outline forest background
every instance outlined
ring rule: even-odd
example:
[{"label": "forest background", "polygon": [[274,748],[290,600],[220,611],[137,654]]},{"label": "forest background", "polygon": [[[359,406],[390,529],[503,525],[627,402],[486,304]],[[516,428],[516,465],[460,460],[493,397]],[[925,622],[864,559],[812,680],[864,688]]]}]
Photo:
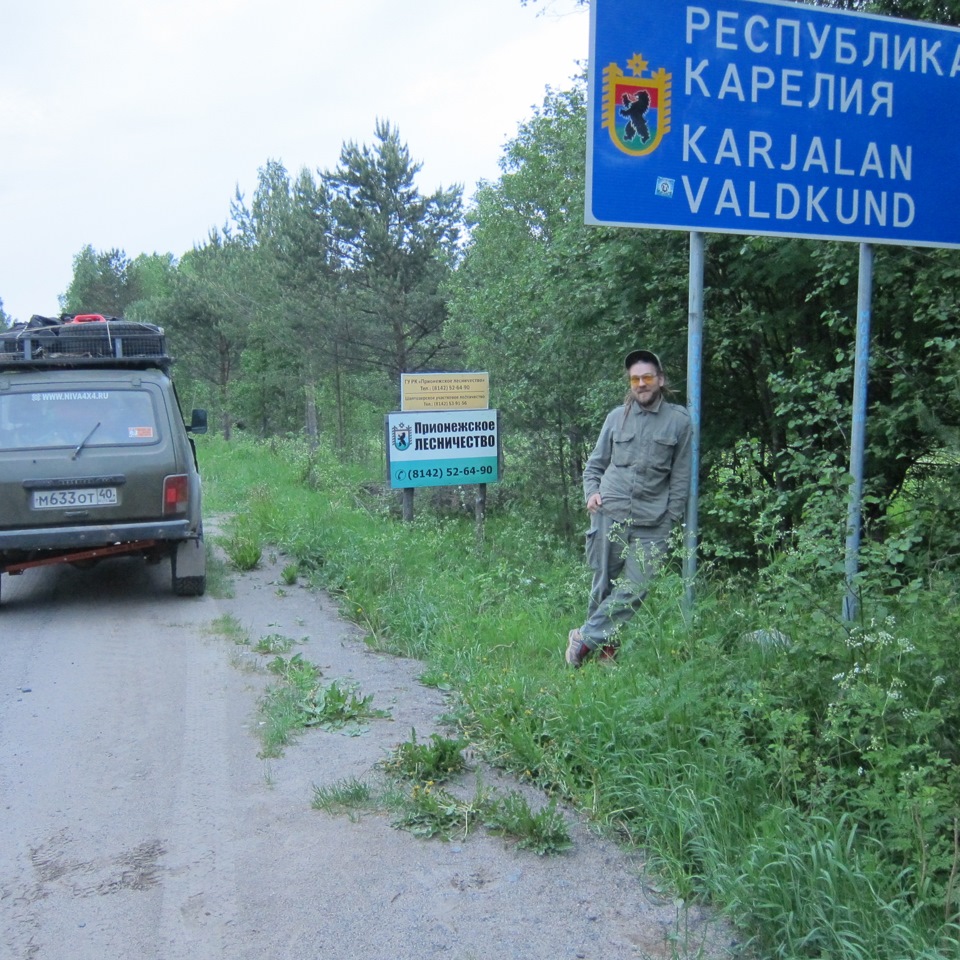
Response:
[{"label": "forest background", "polygon": [[[763,956],[960,957],[960,672],[956,652],[960,550],[960,251],[887,246],[875,249],[864,525],[857,623],[842,620],[856,306],[856,244],[715,235],[707,240],[700,508],[700,568],[695,616],[678,608],[678,572],[668,567],[655,616],[626,633],[624,669],[589,675],[591,706],[543,678],[539,649],[561,642],[585,598],[546,588],[555,637],[537,626],[529,663],[509,662],[508,680],[480,682],[462,649],[453,666],[443,633],[390,620],[390,585],[363,580],[364,543],[400,564],[414,540],[466,539],[477,576],[505,579],[504,604],[530,605],[531,566],[542,586],[569,577],[584,523],[580,474],[605,413],[622,398],[622,356],[639,345],[659,352],[680,403],[685,373],[688,239],[683,233],[584,226],[586,87],[584,79],[547,96],[504,149],[499,180],[479,184],[469,205],[458,184],[423,196],[416,186],[419,165],[389,120],[377,121],[372,144],[345,143],[336,168],[292,174],[278,161],[265,162],[252,197],[234,196],[226,224],[182,257],[82,249],[61,302],[64,313],[93,312],[162,324],[173,345],[183,406],[208,408],[219,442],[245,454],[209,451],[266,496],[240,463],[273,457],[311,497],[350,483],[371,525],[356,529],[351,551],[358,569],[344,575],[347,559],[311,566],[328,587],[362,596],[366,618],[375,610],[400,647],[443,665],[442,675],[461,690],[464,718],[507,764],[587,804],[625,836],[658,851],[675,884],[730,909]],[[399,523],[384,477],[383,414],[398,407],[401,372],[487,370],[504,442],[504,480],[489,490],[487,534],[463,533],[471,490],[451,487],[420,498],[426,520],[383,543],[384,529]],[[960,25],[958,0],[849,1],[822,4]],[[444,577],[424,565],[416,592],[443,608]],[[316,551],[272,519],[266,529],[309,562]],[[487,723],[471,689],[499,698],[502,727]],[[460,631],[482,632],[479,604],[462,612]],[[343,544],[333,537],[322,550],[331,559]],[[511,712],[519,688],[529,699]]]}]

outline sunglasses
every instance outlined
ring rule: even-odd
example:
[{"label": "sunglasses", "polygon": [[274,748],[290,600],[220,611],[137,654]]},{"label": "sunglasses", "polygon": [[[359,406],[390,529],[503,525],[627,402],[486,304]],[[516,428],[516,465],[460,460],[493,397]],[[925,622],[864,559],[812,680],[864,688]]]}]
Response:
[{"label": "sunglasses", "polygon": [[654,384],[657,380],[657,375],[650,373],[639,375],[631,375],[629,378],[631,386],[636,387],[641,385],[650,386]]}]

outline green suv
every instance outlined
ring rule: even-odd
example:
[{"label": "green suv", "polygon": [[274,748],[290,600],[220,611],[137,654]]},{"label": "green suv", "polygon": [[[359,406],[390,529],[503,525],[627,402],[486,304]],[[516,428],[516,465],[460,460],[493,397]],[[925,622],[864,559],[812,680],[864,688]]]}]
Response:
[{"label": "green suv", "polygon": [[58,563],[89,565],[109,556],[132,555],[154,562],[170,558],[173,593],[183,596],[201,596],[205,589],[205,560],[201,508],[201,483],[191,434],[206,432],[206,412],[194,409],[189,425],[185,423],[169,371],[172,362],[161,327],[91,314],[50,319],[36,316],[28,323],[0,334],[0,574],[17,575],[34,566]]}]

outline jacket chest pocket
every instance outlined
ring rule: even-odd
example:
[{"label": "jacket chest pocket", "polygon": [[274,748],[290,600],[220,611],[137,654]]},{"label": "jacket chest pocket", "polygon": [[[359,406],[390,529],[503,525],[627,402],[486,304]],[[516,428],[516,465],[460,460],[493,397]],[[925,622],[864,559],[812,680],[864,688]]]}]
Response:
[{"label": "jacket chest pocket", "polygon": [[635,431],[624,431],[613,431],[612,438],[612,449],[611,462],[618,467],[629,467],[635,460]]},{"label": "jacket chest pocket", "polygon": [[676,438],[671,436],[645,437],[638,440],[635,431],[614,431],[612,438],[612,463],[618,467],[629,467],[639,463],[652,468],[657,471],[669,470],[672,464],[677,443]]},{"label": "jacket chest pocket", "polygon": [[654,468],[664,471],[669,471],[672,465],[677,442],[676,438],[665,436],[653,438],[649,445],[649,457]]}]

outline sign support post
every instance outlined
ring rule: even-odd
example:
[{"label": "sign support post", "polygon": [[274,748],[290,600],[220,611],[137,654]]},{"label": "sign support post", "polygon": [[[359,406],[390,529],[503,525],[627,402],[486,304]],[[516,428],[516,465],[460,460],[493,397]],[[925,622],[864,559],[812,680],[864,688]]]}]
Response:
[{"label": "sign support post", "polygon": [[695,231],[690,233],[689,302],[687,374],[687,404],[691,420],[692,440],[691,475],[684,527],[684,544],[683,575],[685,586],[684,606],[687,619],[692,614],[694,605],[694,586],[697,569],[701,396],[703,345],[705,237],[703,233]]},{"label": "sign support post", "polygon": [[859,602],[855,587],[855,579],[859,569],[858,563],[862,523],[862,499],[864,487],[868,384],[873,274],[873,249],[870,243],[860,243],[853,407],[851,437],[850,470],[853,479],[849,499],[845,559],[846,593],[843,604],[843,620],[849,623],[858,618]]}]

